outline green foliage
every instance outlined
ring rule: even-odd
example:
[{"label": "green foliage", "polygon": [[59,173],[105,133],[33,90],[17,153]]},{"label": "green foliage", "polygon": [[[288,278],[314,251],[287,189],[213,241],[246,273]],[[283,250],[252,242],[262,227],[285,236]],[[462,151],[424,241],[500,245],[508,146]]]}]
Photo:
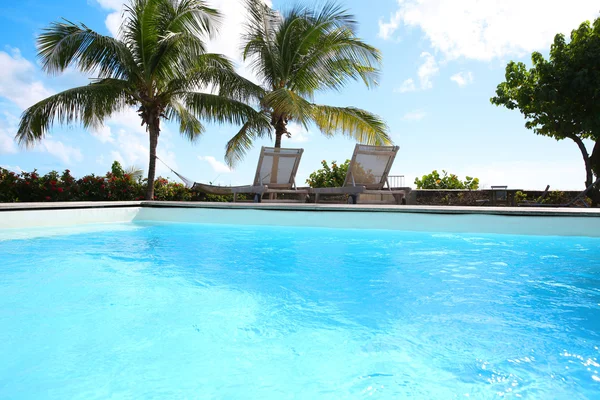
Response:
[{"label": "green foliage", "polygon": [[[124,170],[119,163],[115,161],[110,170],[105,176],[88,175],[76,180],[67,169],[61,174],[53,171],[41,176],[37,171],[16,173],[0,167],[0,202],[40,202],[63,201],[127,201],[144,199],[147,187],[146,181],[137,178]],[[222,196],[206,195],[193,192],[180,183],[171,182],[166,179],[159,177],[154,181],[154,200],[173,201],[232,201],[232,196]]]},{"label": "green foliage", "polygon": [[417,189],[436,189],[440,190],[447,189],[460,189],[477,190],[479,187],[479,179],[467,176],[464,181],[459,179],[456,175],[452,174],[448,175],[447,171],[442,170],[443,175],[440,175],[436,169],[431,174],[425,175],[420,179],[416,178],[414,182],[417,186]]},{"label": "green foliage", "polygon": [[339,165],[333,160],[330,167],[326,160],[321,161],[322,166],[319,170],[312,172],[306,182],[309,186],[314,188],[333,187],[343,187],[350,161],[351,160],[346,160],[343,164]]},{"label": "green foliage", "polygon": [[334,2],[321,3],[316,6],[296,6],[280,12],[272,9],[261,0],[247,0],[249,15],[246,32],[243,38],[243,58],[248,61],[261,81],[259,89],[250,94],[248,104],[260,110],[260,115],[246,120],[244,126],[227,144],[226,160],[231,166],[243,158],[255,139],[268,136],[275,130],[277,147],[283,136],[292,137],[287,128],[289,121],[295,121],[304,126],[313,122],[326,137],[340,134],[362,143],[375,144],[391,144],[387,125],[380,117],[367,111],[353,107],[338,107],[312,103],[316,93],[331,90],[338,91],[351,82],[360,81],[370,88],[376,86],[378,82],[381,59],[380,51],[358,38],[355,17]]},{"label": "green foliage", "polygon": [[192,199],[192,195],[191,191],[186,188],[183,184],[170,182],[166,179],[158,177],[155,181],[155,190],[154,192],[155,200],[168,201],[189,201]]},{"label": "green foliage", "polygon": [[[526,119],[526,127],[538,134],[561,140],[568,138],[576,142],[586,163],[586,187],[591,185],[594,180],[592,175],[600,176],[600,96],[600,22],[599,18],[592,23],[585,22],[572,32],[568,42],[563,34],[556,35],[547,60],[539,51],[532,54],[532,68],[528,69],[524,63],[510,62],[506,68],[505,81],[498,85],[495,96],[491,100],[492,104],[520,111]],[[586,148],[583,139],[591,139],[595,144],[591,155]],[[600,190],[596,189],[589,192],[596,203],[600,202]]]},{"label": "green foliage", "polygon": [[522,192],[523,191],[516,191],[514,195],[514,200],[516,204],[522,203],[528,200],[528,198],[527,194]]}]

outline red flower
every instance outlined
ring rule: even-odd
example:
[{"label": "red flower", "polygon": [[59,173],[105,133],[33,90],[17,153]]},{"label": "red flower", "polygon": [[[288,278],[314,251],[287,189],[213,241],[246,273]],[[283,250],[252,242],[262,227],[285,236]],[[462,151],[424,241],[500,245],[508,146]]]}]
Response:
[{"label": "red flower", "polygon": [[103,185],[105,184],[101,185],[101,189],[105,189],[105,185]]},{"label": "red flower", "polygon": [[63,192],[63,188],[60,187],[56,190],[58,190],[58,192],[62,193]]},{"label": "red flower", "polygon": [[46,196],[45,198],[48,202],[49,201],[51,200],[50,196]]},{"label": "red flower", "polygon": [[33,179],[37,179],[38,178],[37,174],[33,173],[31,175],[32,180]]},{"label": "red flower", "polygon": [[52,186],[56,185],[57,182],[53,180],[54,181],[50,181],[50,183]]}]

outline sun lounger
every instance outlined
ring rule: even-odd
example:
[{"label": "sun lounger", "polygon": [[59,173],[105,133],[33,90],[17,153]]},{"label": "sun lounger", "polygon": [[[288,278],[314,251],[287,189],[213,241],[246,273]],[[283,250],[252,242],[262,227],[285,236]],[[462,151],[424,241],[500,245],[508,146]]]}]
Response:
[{"label": "sun lounger", "polygon": [[361,195],[391,195],[394,199],[394,203],[401,204],[405,201],[405,197],[410,189],[394,190],[389,187],[388,176],[399,148],[398,146],[373,146],[357,144],[350,162],[343,187],[329,188],[315,188],[311,189],[311,193],[315,194],[315,202],[318,203],[323,195],[347,195],[349,203],[355,204],[359,202]]},{"label": "sun lounger", "polygon": [[296,187],[295,178],[301,158],[303,153],[303,149],[294,149],[280,148],[262,147],[255,177],[253,185],[245,186],[232,187],[231,190],[234,195],[234,202],[237,201],[237,195],[241,193],[252,194],[254,198],[254,202],[262,202],[263,195],[290,194],[300,197],[297,201],[304,202],[309,192],[308,189],[299,189]]}]

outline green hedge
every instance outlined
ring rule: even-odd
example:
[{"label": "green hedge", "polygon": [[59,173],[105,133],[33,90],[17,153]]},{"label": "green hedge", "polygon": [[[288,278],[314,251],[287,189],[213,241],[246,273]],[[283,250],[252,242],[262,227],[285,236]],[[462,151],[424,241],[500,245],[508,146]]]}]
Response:
[{"label": "green hedge", "polygon": [[[0,202],[45,202],[68,201],[116,201],[139,200],[144,199],[147,185],[146,180],[137,177],[132,173],[126,173],[119,163],[115,161],[110,171],[105,176],[87,175],[79,179],[74,178],[68,169],[61,174],[53,171],[41,176],[37,171],[16,173],[0,167]],[[165,178],[159,177],[155,180],[155,200],[172,201],[232,201],[232,196],[217,196],[193,192],[180,183],[171,182]]]}]

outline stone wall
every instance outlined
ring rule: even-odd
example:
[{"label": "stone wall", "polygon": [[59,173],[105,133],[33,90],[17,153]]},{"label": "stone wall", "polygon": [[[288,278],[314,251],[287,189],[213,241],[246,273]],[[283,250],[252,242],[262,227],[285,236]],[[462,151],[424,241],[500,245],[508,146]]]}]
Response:
[{"label": "stone wall", "polygon": [[[407,199],[407,204],[418,205],[441,205],[464,206],[469,206],[488,205],[485,201],[490,199],[490,192],[485,190],[477,190],[473,191],[467,190],[412,190]],[[526,194],[528,200],[534,200],[543,195],[544,191],[540,190],[523,190],[522,193]],[[574,198],[582,192],[576,191],[561,191],[562,195],[558,196],[565,202]]]}]

